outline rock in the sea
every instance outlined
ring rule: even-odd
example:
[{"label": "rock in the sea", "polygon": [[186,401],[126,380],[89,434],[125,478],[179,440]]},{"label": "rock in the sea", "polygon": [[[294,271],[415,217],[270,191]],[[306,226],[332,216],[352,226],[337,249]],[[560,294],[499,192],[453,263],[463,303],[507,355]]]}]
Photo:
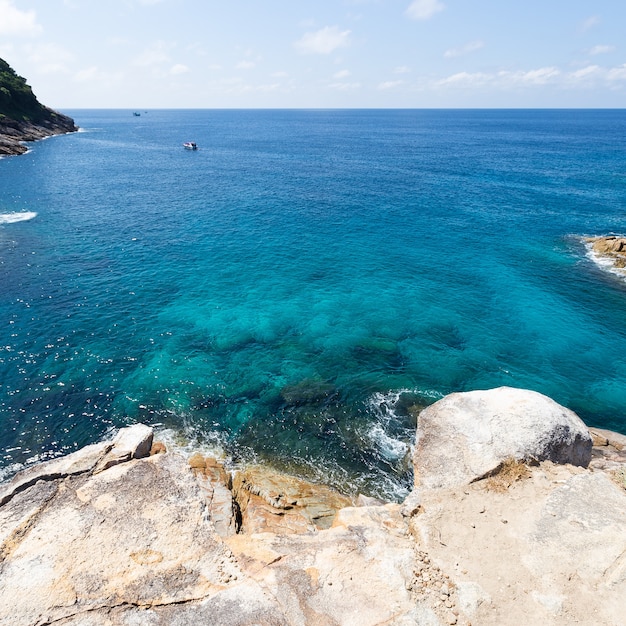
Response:
[{"label": "rock in the sea", "polygon": [[567,463],[587,467],[591,458],[592,441],[587,427],[575,413],[537,392],[506,387],[451,394],[422,411],[419,416],[414,462],[416,486],[428,488],[438,488],[470,483],[495,471],[508,459],[535,461],[549,460],[558,463]]},{"label": "rock in the sea", "polygon": [[626,237],[622,237],[610,235],[611,236],[604,236],[588,238],[585,240],[591,247],[594,253],[599,256],[611,259],[615,268],[622,269],[626,267]]}]

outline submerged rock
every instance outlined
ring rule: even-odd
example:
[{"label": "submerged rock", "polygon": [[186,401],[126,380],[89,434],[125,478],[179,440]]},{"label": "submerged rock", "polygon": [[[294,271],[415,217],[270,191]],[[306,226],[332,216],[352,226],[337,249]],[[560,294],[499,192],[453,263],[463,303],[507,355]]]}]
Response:
[{"label": "submerged rock", "polygon": [[287,406],[298,406],[312,404],[316,404],[324,401],[336,394],[336,388],[332,384],[317,378],[309,378],[301,381],[295,384],[285,386],[281,390],[281,396]]}]

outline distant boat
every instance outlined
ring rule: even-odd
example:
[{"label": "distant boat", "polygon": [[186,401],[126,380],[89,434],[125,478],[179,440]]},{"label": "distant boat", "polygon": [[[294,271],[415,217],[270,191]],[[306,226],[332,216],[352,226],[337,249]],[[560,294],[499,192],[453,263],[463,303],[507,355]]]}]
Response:
[{"label": "distant boat", "polygon": [[134,112],[133,115],[135,116],[139,116],[142,114],[139,112]]},{"label": "distant boat", "polygon": [[184,143],[183,144],[184,148],[188,150],[197,150],[197,146],[196,142],[186,142]]}]

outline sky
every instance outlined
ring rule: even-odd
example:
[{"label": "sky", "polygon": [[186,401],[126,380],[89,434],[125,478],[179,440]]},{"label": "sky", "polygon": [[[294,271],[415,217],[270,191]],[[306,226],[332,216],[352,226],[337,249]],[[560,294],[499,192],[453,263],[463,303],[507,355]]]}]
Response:
[{"label": "sky", "polygon": [[550,108],[622,108],[626,106],[626,0],[219,0],[0,0],[0,56],[29,82],[40,102],[58,110],[81,108]]}]

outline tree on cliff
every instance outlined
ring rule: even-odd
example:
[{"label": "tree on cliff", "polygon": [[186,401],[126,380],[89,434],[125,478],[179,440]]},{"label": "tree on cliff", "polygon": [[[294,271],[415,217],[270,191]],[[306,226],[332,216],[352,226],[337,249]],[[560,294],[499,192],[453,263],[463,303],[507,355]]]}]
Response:
[{"label": "tree on cliff", "polygon": [[0,58],[0,117],[6,117],[21,121],[37,122],[48,118],[52,112],[46,107],[40,104],[24,78],[16,74],[6,61]]}]

